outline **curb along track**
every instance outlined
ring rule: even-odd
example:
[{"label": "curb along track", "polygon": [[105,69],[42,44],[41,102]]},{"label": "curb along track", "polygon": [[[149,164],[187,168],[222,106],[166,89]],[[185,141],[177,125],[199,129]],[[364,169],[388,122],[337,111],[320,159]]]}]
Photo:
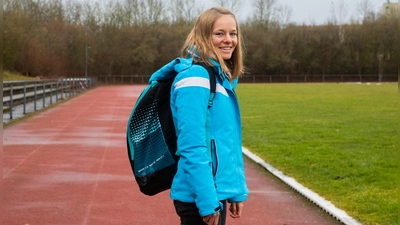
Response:
[{"label": "curb along track", "polygon": [[332,203],[326,200],[314,192],[300,184],[294,179],[285,175],[280,171],[264,161],[253,153],[247,149],[243,147],[242,150],[243,154],[251,160],[268,171],[268,172],[272,174],[284,183],[289,186],[301,195],[319,207],[337,220],[346,225],[363,225],[351,217],[344,211],[335,207]]}]

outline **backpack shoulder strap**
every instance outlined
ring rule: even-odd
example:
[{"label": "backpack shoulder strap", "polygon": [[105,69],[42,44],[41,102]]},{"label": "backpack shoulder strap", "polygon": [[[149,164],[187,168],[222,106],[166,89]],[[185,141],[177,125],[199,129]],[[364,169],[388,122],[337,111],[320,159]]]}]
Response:
[{"label": "backpack shoulder strap", "polygon": [[212,106],[214,97],[216,92],[216,78],[214,69],[210,66],[206,64],[203,62],[196,62],[195,64],[203,66],[208,72],[209,76],[210,86],[210,94],[208,104],[209,109]]},{"label": "backpack shoulder strap", "polygon": [[195,64],[203,66],[208,72],[210,79],[209,78],[210,84],[210,94],[208,103],[208,107],[206,125],[206,141],[208,149],[208,158],[210,163],[214,162],[213,161],[211,153],[211,148],[210,127],[211,120],[210,117],[210,107],[212,106],[214,97],[216,92],[216,78],[214,70],[211,66],[207,65],[203,62],[196,62]]}]

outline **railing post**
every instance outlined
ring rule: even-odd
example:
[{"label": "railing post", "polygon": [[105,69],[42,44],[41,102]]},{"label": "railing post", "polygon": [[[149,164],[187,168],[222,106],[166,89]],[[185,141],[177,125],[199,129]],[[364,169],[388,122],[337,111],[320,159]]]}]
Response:
[{"label": "railing post", "polygon": [[68,92],[69,94],[69,83],[68,82],[70,81],[66,80],[65,81],[66,86],[65,89],[66,93],[65,94],[65,98],[68,98],[69,96]]},{"label": "railing post", "polygon": [[76,82],[76,78],[74,78],[73,81],[73,91],[74,89],[73,95],[75,96],[77,93],[77,87]]},{"label": "railing post", "polygon": [[68,97],[71,97],[72,95],[73,88],[72,85],[72,81],[70,78],[68,81]]},{"label": "railing post", "polygon": [[73,96],[73,82],[72,78],[70,79],[69,80],[69,97]]},{"label": "railing post", "polygon": [[42,86],[42,96],[43,100],[42,103],[42,107],[45,108],[45,81],[43,81]]},{"label": "railing post", "polygon": [[23,95],[24,93],[23,104],[23,114],[26,114],[26,82],[24,82],[24,88]]},{"label": "railing post", "polygon": [[13,83],[11,83],[10,86],[10,120],[14,119],[13,118],[13,112],[12,114],[13,110]]},{"label": "railing post", "polygon": [[34,85],[34,111],[38,110],[37,109],[37,103],[36,105],[37,99],[37,94],[36,96],[37,92],[37,83],[35,80]]},{"label": "railing post", "polygon": [[52,96],[53,98],[52,90],[52,85],[53,87],[52,82],[51,80],[50,82],[50,106],[52,103]]},{"label": "railing post", "polygon": [[60,85],[59,89],[60,91],[60,98],[62,101],[63,97],[63,79],[61,79],[60,81],[59,79]]},{"label": "railing post", "polygon": [[[68,84],[68,80],[64,80],[63,83],[63,89],[65,89],[65,98],[68,98],[68,86],[69,88]],[[65,88],[64,86],[65,84]]]},{"label": "railing post", "polygon": [[58,98],[59,88],[59,81],[57,78],[56,87],[56,102],[58,102]]}]

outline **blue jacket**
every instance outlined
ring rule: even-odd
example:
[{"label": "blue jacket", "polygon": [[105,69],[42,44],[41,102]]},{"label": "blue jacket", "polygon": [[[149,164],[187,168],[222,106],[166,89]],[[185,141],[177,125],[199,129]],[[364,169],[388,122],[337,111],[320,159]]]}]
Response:
[{"label": "blue jacket", "polygon": [[[224,74],[219,64],[213,60],[217,80],[216,92],[212,107],[208,109],[208,103],[210,92],[209,74],[204,67],[197,65],[192,65],[193,59],[178,58],[163,67],[150,78],[150,82],[158,79],[169,71],[175,70],[178,72],[171,89],[171,107],[178,143],[177,153],[180,157],[178,164],[178,169],[172,184],[170,195],[173,200],[178,200],[183,202],[196,203],[201,216],[205,216],[215,213],[220,205],[220,200],[228,200],[228,202],[241,202],[247,200],[248,189],[246,184],[243,158],[241,148],[242,144],[240,112],[237,98],[234,90],[238,81],[230,82]],[[209,152],[206,141],[206,123],[208,110],[210,111],[210,117],[211,161],[209,156]]]}]

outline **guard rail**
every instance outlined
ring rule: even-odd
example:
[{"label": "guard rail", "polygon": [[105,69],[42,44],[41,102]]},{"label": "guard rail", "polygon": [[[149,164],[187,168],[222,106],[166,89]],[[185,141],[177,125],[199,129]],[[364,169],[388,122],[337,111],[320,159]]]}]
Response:
[{"label": "guard rail", "polygon": [[[3,124],[4,122],[4,115],[5,113],[9,114],[9,120],[15,119],[13,113],[15,110],[16,106],[22,106],[22,111],[21,113],[25,115],[27,112],[27,105],[29,104],[34,105],[32,111],[36,111],[39,108],[44,108],[49,105],[77,94],[89,88],[91,88],[97,85],[97,78],[64,78],[62,79],[49,79],[29,81],[7,81],[3,82]],[[42,101],[41,107],[39,105]]]}]

